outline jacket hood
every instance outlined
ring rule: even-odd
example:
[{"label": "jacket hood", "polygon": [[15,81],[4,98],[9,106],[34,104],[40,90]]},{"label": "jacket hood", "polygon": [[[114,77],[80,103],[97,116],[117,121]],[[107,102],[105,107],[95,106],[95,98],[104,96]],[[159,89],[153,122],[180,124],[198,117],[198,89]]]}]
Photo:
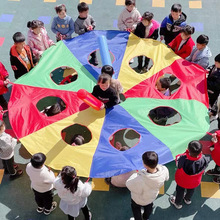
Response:
[{"label": "jacket hood", "polygon": [[[182,24],[181,23],[186,21],[187,17],[187,15],[183,12],[182,12],[179,19],[176,21],[175,22],[176,25]],[[173,20],[173,19],[170,13],[169,18],[172,22]]]},{"label": "jacket hood", "polygon": [[208,46],[207,46],[203,49],[202,54],[202,56],[210,58],[212,55],[212,54]]}]

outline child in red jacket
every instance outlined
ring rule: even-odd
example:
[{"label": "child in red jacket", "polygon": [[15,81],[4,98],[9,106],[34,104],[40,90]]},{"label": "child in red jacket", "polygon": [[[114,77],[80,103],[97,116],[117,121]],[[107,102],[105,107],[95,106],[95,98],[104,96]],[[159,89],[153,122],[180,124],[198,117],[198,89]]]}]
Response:
[{"label": "child in red jacket", "polygon": [[181,33],[174,38],[169,44],[169,47],[178,55],[184,59],[190,55],[192,51],[193,47],[195,44],[191,36],[194,33],[195,29],[195,28],[188,25],[186,25],[181,31]]},{"label": "child in red jacket", "polygon": [[[177,196],[171,195],[169,199],[171,204],[173,204],[177,209],[181,209],[183,200],[187,205],[191,204],[191,198],[194,192],[195,188],[199,186],[201,182],[202,176],[207,166],[210,161],[210,159],[202,154],[202,144],[198,141],[191,141],[188,146],[188,148],[185,153],[176,156],[177,168],[178,166],[175,176],[175,180],[177,184],[176,189],[176,195]],[[186,193],[185,195],[185,191],[186,189]]]},{"label": "child in red jacket", "polygon": [[8,90],[7,86],[10,81],[8,78],[9,75],[3,64],[0,61],[0,105],[2,106],[3,110],[7,110],[8,106],[8,104],[3,95],[4,94],[8,92]]}]

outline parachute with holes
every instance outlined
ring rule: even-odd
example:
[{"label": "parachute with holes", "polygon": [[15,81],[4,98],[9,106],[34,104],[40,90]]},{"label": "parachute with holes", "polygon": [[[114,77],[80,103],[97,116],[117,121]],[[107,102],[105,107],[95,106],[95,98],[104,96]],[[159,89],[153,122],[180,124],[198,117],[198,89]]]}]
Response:
[{"label": "parachute with holes", "polygon": [[[209,127],[208,113],[208,101],[205,71],[200,67],[184,60],[175,54],[163,44],[158,41],[147,39],[140,39],[131,33],[118,31],[92,31],[68,41],[61,41],[44,52],[39,64],[32,70],[14,83],[9,104],[9,116],[12,127],[16,135],[28,151],[32,154],[42,152],[47,156],[46,165],[59,170],[67,164],[75,167],[79,176],[88,177],[108,177],[143,168],[141,157],[145,151],[156,151],[159,156],[159,163],[165,164],[173,160],[176,155],[184,151],[191,140],[197,140],[204,136]],[[123,87],[123,93],[126,99],[111,109],[97,111],[88,106],[79,99],[76,94],[79,89],[85,89],[91,93],[100,73],[101,69],[90,64],[88,60],[92,52],[98,49],[97,38],[101,34],[107,38],[108,47],[114,58],[112,65],[115,71],[115,78],[119,79]],[[165,126],[157,125],[149,116],[149,112],[162,106],[174,109],[181,119],[176,123]],[[179,89],[170,96],[165,96],[156,89],[155,85],[158,78],[166,74],[171,74],[177,77],[181,83]],[[61,99],[67,107],[59,114],[49,117],[42,113],[38,106],[39,102],[46,97],[54,99]],[[128,64],[131,59],[141,55],[148,57],[153,61],[153,65],[149,71],[143,74],[136,73]],[[51,72],[60,67],[69,67],[60,69],[65,73],[73,68],[77,75],[74,82],[66,83],[55,84],[51,78]],[[120,151],[113,147],[117,131],[121,131],[124,141],[129,149],[125,151]],[[69,142],[71,135],[85,132],[85,144],[78,146],[72,146]],[[133,132],[137,134],[134,139],[130,139],[128,134]]]}]

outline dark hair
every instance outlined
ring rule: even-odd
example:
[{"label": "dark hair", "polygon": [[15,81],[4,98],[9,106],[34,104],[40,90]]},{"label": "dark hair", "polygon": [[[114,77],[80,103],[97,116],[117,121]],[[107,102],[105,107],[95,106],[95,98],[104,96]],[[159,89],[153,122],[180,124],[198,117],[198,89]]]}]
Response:
[{"label": "dark hair", "polygon": [[30,161],[33,167],[38,169],[39,168],[43,165],[46,159],[46,158],[45,154],[41,153],[37,153],[33,155]]},{"label": "dark hair", "polygon": [[181,29],[181,33],[182,32],[186,35],[191,35],[195,32],[195,28],[189,25],[187,25]]},{"label": "dark hair", "polygon": [[206,35],[203,34],[201,35],[197,38],[196,42],[200,44],[204,44],[207,45],[209,41],[209,37]]},{"label": "dark hair", "polygon": [[111,76],[111,78],[114,73],[114,70],[112,66],[108,65],[104,65],[101,70],[101,74],[107,74]]},{"label": "dark hair", "polygon": [[98,83],[99,83],[103,84],[107,82],[107,81],[111,81],[111,79],[110,75],[104,73],[100,75],[99,74]]},{"label": "dark hair", "polygon": [[144,164],[152,169],[153,169],[157,166],[158,162],[158,154],[156,152],[152,151],[148,151],[146,152],[142,155],[142,159]]},{"label": "dark hair", "polygon": [[66,166],[62,168],[61,175],[62,181],[65,186],[65,188],[69,190],[73,193],[76,192],[78,185],[79,177],[78,179],[77,174],[75,168],[74,168],[70,166]]},{"label": "dark hair", "polygon": [[42,21],[36,20],[32,20],[34,21],[28,21],[27,26],[29,28],[33,29],[40,28],[44,27],[44,23]]},{"label": "dark hair", "polygon": [[198,141],[194,141],[196,140],[192,141],[188,144],[188,148],[190,155],[190,156],[195,157],[196,157],[201,153],[202,149],[202,144]]},{"label": "dark hair", "polygon": [[84,137],[83,136],[79,134],[75,134],[72,139],[71,142],[71,144],[75,143],[77,145],[81,145],[85,143]]},{"label": "dark hair", "polygon": [[161,84],[161,87],[166,89],[170,88],[171,81],[170,78],[166,77],[164,77],[159,80]]},{"label": "dark hair", "polygon": [[44,109],[43,113],[44,113],[48,116],[53,116],[61,112],[61,107],[59,103],[57,103],[53,105],[49,108],[48,109]]},{"label": "dark hair", "polygon": [[149,21],[151,21],[153,19],[154,15],[153,13],[146,11],[148,12],[146,12],[142,15],[142,19]]},{"label": "dark hair", "polygon": [[13,35],[12,39],[13,38],[14,43],[20,43],[25,41],[25,37],[21,32],[17,32]]},{"label": "dark hair", "polygon": [[87,11],[89,10],[89,6],[86,4],[88,3],[82,2],[80,3],[79,3],[77,7],[78,11],[78,12],[82,12]]},{"label": "dark hair", "polygon": [[126,6],[133,5],[135,6],[135,0],[125,0],[125,4]]},{"label": "dark hair", "polygon": [[171,11],[176,12],[181,12],[182,11],[182,7],[181,4],[173,4],[171,8]]},{"label": "dark hair", "polygon": [[214,61],[215,59],[215,62],[219,62],[220,64],[220,54],[219,54],[215,57]]},{"label": "dark hair", "polygon": [[65,5],[63,4],[59,4],[61,5],[57,5],[55,8],[57,14],[64,10],[66,13],[67,10]]}]

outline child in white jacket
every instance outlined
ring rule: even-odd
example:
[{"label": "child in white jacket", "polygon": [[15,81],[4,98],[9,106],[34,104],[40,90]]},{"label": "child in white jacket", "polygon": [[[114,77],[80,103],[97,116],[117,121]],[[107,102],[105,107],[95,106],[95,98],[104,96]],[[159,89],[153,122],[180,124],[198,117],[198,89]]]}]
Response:
[{"label": "child in white jacket", "polygon": [[142,220],[141,211],[141,207],[144,207],[143,220],[147,220],[152,212],[153,202],[157,197],[159,190],[169,178],[169,173],[168,169],[164,166],[158,164],[158,156],[156,152],[152,151],[146,151],[142,156],[142,158],[145,169],[141,170],[137,173],[130,176],[126,183],[127,188],[131,191],[131,206],[135,220]]},{"label": "child in white jacket", "polygon": [[65,166],[62,170],[58,177],[56,178],[54,182],[54,186],[57,191],[58,195],[61,199],[59,207],[67,216],[68,214],[68,220],[75,220],[75,219],[79,214],[80,209],[82,209],[82,211],[85,217],[85,220],[91,220],[91,213],[88,208],[87,203],[87,197],[91,194],[92,190],[91,184],[89,183],[82,183],[77,176],[76,169],[70,166]]}]

